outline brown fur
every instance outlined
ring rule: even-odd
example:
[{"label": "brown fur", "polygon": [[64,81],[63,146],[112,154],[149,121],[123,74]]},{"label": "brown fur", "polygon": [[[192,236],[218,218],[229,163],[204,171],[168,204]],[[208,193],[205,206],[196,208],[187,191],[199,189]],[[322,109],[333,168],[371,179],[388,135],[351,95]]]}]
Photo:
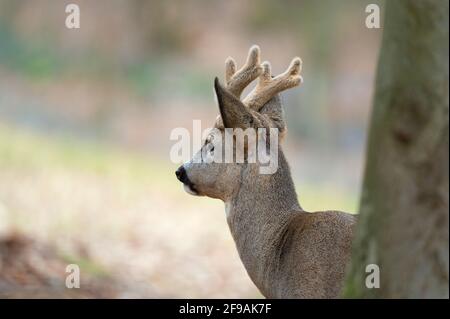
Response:
[{"label": "brown fur", "polygon": [[244,170],[237,193],[230,201],[227,217],[228,223],[240,256],[251,278],[263,295],[269,298],[337,298],[342,287],[346,265],[349,260],[355,219],[353,215],[335,211],[309,213],[300,208],[291,178],[288,165],[281,151],[280,156],[279,168],[274,175],[260,175],[255,168],[250,166]]},{"label": "brown fur", "polygon": [[[269,175],[259,174],[259,163],[196,163],[193,159],[181,167],[186,173],[188,181],[181,179],[190,193],[217,198],[225,202],[228,223],[241,259],[250,277],[263,295],[269,298],[338,298],[342,287],[346,266],[349,261],[355,216],[343,212],[333,211],[310,213],[303,210],[298,202],[289,167],[280,145],[278,152],[278,168],[274,174]],[[300,59],[294,59],[287,71],[281,76],[272,78],[268,66],[259,66],[259,48],[252,47],[246,65],[236,72],[235,62],[229,59],[226,63],[227,88],[222,87],[216,78],[215,87],[221,115],[216,122],[216,128],[278,128],[280,143],[286,130],[283,111],[278,93],[300,83]],[[258,84],[250,100],[255,102],[248,104],[239,100],[242,90],[259,75],[262,83]],[[194,157],[198,159],[203,150],[214,142],[207,139],[206,143]],[[256,105],[263,102],[263,106]]]}]

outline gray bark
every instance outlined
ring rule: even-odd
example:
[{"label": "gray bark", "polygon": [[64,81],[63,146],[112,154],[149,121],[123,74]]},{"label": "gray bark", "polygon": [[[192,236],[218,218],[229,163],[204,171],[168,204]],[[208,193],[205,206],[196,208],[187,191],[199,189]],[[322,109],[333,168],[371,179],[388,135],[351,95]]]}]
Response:
[{"label": "gray bark", "polygon": [[[445,0],[388,0],[386,4],[384,32],[378,67],[375,97],[368,142],[367,159],[360,208],[360,213],[352,259],[344,292],[344,297],[381,298],[449,298],[449,191],[448,187],[449,173],[449,120],[448,116],[449,102],[448,82],[449,76],[449,55],[448,20],[449,2]],[[381,288],[368,289],[365,284],[367,274],[364,268],[373,262],[380,267]]]}]

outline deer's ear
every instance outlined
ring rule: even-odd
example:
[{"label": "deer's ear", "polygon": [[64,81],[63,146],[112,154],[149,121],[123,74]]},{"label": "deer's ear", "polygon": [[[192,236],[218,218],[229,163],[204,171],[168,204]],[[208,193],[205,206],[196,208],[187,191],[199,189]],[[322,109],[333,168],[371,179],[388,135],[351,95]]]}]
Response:
[{"label": "deer's ear", "polygon": [[269,118],[271,122],[270,127],[274,127],[279,129],[281,133],[285,132],[286,128],[285,117],[281,100],[279,93],[273,97],[265,104],[263,106],[259,111],[260,114]]},{"label": "deer's ear", "polygon": [[225,128],[240,128],[245,129],[252,126],[253,122],[253,116],[250,112],[241,101],[225,88],[221,85],[217,77],[216,77],[214,82],[214,86],[216,95],[221,117]]}]

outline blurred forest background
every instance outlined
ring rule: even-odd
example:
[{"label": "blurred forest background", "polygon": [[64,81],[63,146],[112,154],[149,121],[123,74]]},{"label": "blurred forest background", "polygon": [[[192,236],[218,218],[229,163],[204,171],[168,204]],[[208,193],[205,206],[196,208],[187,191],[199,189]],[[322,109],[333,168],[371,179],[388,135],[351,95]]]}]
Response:
[{"label": "blurred forest background", "polygon": [[[284,71],[293,56],[302,57],[304,85],[283,94],[289,132],[285,146],[302,207],[309,211],[331,209],[356,212],[363,167],[366,132],[372,97],[376,64],[382,29],[366,29],[366,4],[376,3],[383,7],[383,1],[348,0],[248,1],[106,1],[0,0],[0,297],[204,297],[261,297],[240,262],[226,223],[223,204],[219,201],[186,195],[173,173],[180,164],[170,162],[169,151],[174,142],[168,138],[174,127],[192,128],[192,119],[201,119],[203,129],[211,126],[218,112],[213,96],[212,83],[214,76],[223,76],[225,57],[232,55],[240,66],[251,44],[259,44],[263,58],[271,61],[275,74]],[[65,266],[74,262],[81,267],[81,289],[65,289]],[[66,29],[65,6],[70,3],[79,4],[81,13],[81,29]]]}]

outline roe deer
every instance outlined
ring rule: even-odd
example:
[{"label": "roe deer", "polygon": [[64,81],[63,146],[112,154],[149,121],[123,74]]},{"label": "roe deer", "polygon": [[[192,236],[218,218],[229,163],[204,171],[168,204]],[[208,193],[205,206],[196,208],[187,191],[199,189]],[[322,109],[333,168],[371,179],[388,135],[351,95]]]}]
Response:
[{"label": "roe deer", "polygon": [[[245,160],[241,163],[219,163],[202,160],[204,155],[214,151],[215,136],[207,136],[205,143],[192,160],[181,166],[176,172],[176,176],[184,185],[186,191],[192,195],[207,196],[224,201],[227,221],[241,259],[251,279],[264,296],[268,298],[338,298],[342,287],[347,263],[350,257],[352,236],[355,219],[353,215],[336,211],[329,211],[310,213],[303,210],[299,204],[288,164],[280,147],[277,142],[278,169],[272,174],[261,174],[258,169],[261,164]],[[236,65],[232,57],[226,60],[226,87],[222,86],[216,77],[214,86],[220,113],[214,128],[222,132],[227,128],[237,128],[255,130],[259,128],[274,128],[279,130],[279,143],[283,138],[286,128],[279,92],[301,84],[301,59],[294,58],[286,72],[276,77],[272,77],[269,62],[260,63],[260,48],[254,45],[249,52],[246,64],[236,72]],[[253,91],[241,102],[240,95],[247,86],[258,77],[259,79]],[[253,141],[248,140],[244,147],[248,149]],[[238,152],[234,144],[232,152]]]}]

